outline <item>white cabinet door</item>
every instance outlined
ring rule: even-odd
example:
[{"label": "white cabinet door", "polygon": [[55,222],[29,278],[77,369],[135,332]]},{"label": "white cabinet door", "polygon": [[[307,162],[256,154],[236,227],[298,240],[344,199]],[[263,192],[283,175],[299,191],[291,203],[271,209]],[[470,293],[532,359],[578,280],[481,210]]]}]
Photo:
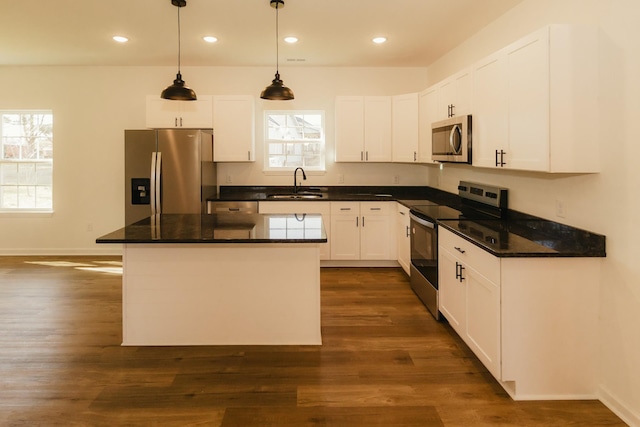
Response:
[{"label": "white cabinet door", "polygon": [[322,201],[311,201],[307,202],[301,201],[259,201],[259,213],[276,214],[302,214],[307,213],[322,214],[323,223],[327,237],[327,243],[320,245],[320,260],[329,260],[331,255],[330,249],[331,237],[331,211],[330,202]]},{"label": "white cabinet door", "polygon": [[466,337],[465,341],[496,379],[501,380],[501,345],[500,286],[486,278],[474,269],[467,265],[466,269],[462,271],[463,280],[466,284]]},{"label": "white cabinet door", "polygon": [[360,232],[360,260],[394,260],[397,258],[395,232],[395,223],[393,214],[394,202],[360,202],[360,209],[361,223]]},{"label": "white cabinet door", "polygon": [[356,260],[360,259],[360,227],[359,204],[356,202],[331,202],[331,228],[332,232],[331,251],[331,260]]},{"label": "white cabinet door", "polygon": [[508,47],[506,53],[508,82],[507,91],[508,115],[508,137],[509,145],[505,160],[508,168],[541,171],[549,171],[549,107],[550,103],[549,92],[549,37],[548,28],[535,33]]},{"label": "white cabinet door", "polygon": [[467,68],[442,81],[437,85],[438,95],[438,103],[437,116],[436,120],[441,120],[458,115],[469,114],[471,105],[471,91],[472,87],[471,80],[471,73]]},{"label": "white cabinet door", "polygon": [[500,157],[500,150],[507,151],[508,139],[508,122],[507,79],[506,58],[500,54],[495,54],[482,60],[473,66],[473,106],[472,125],[473,133],[472,162],[474,166],[491,167],[497,167]]},{"label": "white cabinet door", "polygon": [[432,123],[438,120],[437,115],[438,104],[437,91],[437,87],[431,87],[419,93],[419,136],[418,159],[418,163],[436,163],[432,158]]},{"label": "white cabinet door", "polygon": [[397,260],[405,272],[410,276],[410,257],[411,253],[410,244],[410,223],[409,210],[410,209],[397,202],[396,236],[397,246]]},{"label": "white cabinet door", "polygon": [[364,160],[370,162],[390,162],[392,157],[391,153],[392,147],[392,110],[391,97],[385,96],[380,96],[370,97],[364,97]]},{"label": "white cabinet door", "polygon": [[[443,247],[439,247],[438,262],[439,291],[438,295],[439,301],[439,310],[445,317],[456,332],[463,338],[465,334],[466,316],[466,288],[464,283],[459,279],[461,264],[458,259]],[[442,229],[438,232],[443,233]]]},{"label": "white cabinet door", "polygon": [[360,96],[336,96],[335,113],[335,162],[357,162],[364,161],[364,97]]},{"label": "white cabinet door", "polygon": [[392,139],[393,149],[392,153],[393,162],[401,162],[410,163],[417,162],[419,133],[419,119],[419,109],[418,92],[408,94],[393,96],[392,117]]},{"label": "white cabinet door", "polygon": [[255,101],[252,95],[224,95],[214,97],[213,103],[214,131],[214,162],[244,162],[255,161]]},{"label": "white cabinet door", "polygon": [[212,96],[206,95],[200,95],[196,101],[183,101],[167,100],[154,95],[149,95],[146,99],[146,126],[149,128],[196,128],[209,129],[213,127],[212,102]]}]

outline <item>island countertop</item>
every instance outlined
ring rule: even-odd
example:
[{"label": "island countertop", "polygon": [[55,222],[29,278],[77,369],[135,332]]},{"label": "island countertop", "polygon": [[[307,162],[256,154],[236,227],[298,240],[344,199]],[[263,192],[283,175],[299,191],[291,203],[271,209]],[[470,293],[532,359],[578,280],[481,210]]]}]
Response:
[{"label": "island countertop", "polygon": [[152,216],[100,237],[96,239],[96,243],[144,244],[155,243],[299,243],[327,243],[327,237],[321,215],[315,214],[224,214],[162,214]]}]

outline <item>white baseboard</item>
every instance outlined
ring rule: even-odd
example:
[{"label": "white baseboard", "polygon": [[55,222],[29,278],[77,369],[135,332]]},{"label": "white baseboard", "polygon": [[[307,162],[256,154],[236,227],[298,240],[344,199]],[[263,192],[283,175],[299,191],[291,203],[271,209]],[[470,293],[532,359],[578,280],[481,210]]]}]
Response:
[{"label": "white baseboard", "polygon": [[123,252],[122,249],[122,245],[115,244],[113,245],[106,245],[103,247],[79,248],[22,248],[16,249],[0,248],[0,256],[121,256]]},{"label": "white baseboard", "polygon": [[320,267],[400,267],[400,265],[397,261],[393,260],[328,260],[321,260]]},{"label": "white baseboard", "polygon": [[600,401],[631,427],[640,427],[640,413],[636,412],[622,402],[605,387],[600,384],[598,392]]}]

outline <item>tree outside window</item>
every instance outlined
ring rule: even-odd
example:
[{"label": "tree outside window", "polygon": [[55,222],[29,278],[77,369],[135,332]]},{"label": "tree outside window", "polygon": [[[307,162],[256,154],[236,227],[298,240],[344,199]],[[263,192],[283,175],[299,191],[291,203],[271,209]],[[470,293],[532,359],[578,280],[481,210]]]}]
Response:
[{"label": "tree outside window", "polygon": [[52,199],[53,136],[53,115],[51,111],[0,111],[0,211],[52,211],[53,206]]}]

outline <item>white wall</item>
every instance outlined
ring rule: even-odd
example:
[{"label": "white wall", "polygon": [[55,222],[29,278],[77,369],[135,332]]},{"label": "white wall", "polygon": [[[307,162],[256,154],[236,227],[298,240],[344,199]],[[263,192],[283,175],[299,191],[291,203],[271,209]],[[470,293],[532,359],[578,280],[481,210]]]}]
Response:
[{"label": "white wall", "polygon": [[[145,99],[148,94],[158,94],[175,79],[175,69],[163,67],[0,67],[0,80],[4,82],[0,109],[52,109],[54,113],[54,211],[53,215],[31,214],[0,214],[0,254],[72,254],[119,253],[119,248],[113,245],[95,245],[95,238],[121,227],[124,222],[123,129],[145,127]],[[256,132],[257,162],[219,165],[219,177],[231,176],[233,185],[292,185],[292,176],[265,176],[262,172],[262,125],[263,109],[324,109],[326,117],[327,174],[309,176],[308,185],[337,185],[339,173],[344,175],[344,185],[392,185],[394,175],[400,176],[400,185],[427,185],[426,168],[414,165],[334,164],[334,99],[336,95],[390,95],[414,91],[426,85],[426,70],[418,68],[284,68],[280,70],[284,83],[293,89],[297,98],[291,102],[259,100],[260,91],[273,80],[275,70],[270,68],[183,67],[182,74],[187,84],[199,94],[254,94],[256,98]]]},{"label": "white wall", "polygon": [[[509,201],[511,208],[604,234],[607,238],[607,256],[603,261],[601,284],[600,327],[601,373],[599,380],[601,399],[632,425],[640,425],[640,264],[637,260],[640,250],[640,229],[636,222],[640,215],[640,169],[636,166],[640,155],[639,131],[640,115],[640,4],[637,0],[526,0],[431,66],[427,71],[430,85],[526,34],[549,23],[577,23],[599,25],[600,83],[599,88],[600,108],[601,173],[588,175],[557,175],[474,168],[457,165],[445,165],[444,170],[429,168],[429,184],[454,193],[460,178],[501,185],[510,188]],[[565,218],[556,217],[556,199],[565,205]]]}]

